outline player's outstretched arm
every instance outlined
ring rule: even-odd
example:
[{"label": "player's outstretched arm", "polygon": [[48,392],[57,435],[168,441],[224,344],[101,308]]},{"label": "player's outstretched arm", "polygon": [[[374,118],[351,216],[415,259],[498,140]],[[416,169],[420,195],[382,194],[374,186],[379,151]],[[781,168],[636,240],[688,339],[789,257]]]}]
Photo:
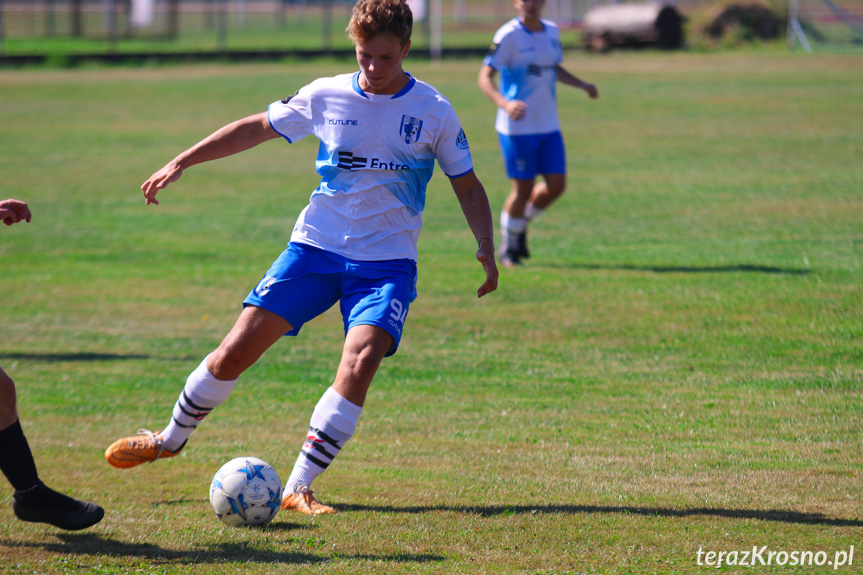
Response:
[{"label": "player's outstretched arm", "polygon": [[149,178],[141,187],[145,200],[145,204],[159,204],[156,196],[159,190],[163,189],[169,184],[178,180],[186,168],[205,162],[223,158],[246,150],[279,136],[269,123],[268,114],[264,112],[237,121],[223,127],[180,154]]},{"label": "player's outstretched arm", "polygon": [[22,221],[30,222],[32,217],[31,212],[27,204],[22,201],[14,199],[8,199],[4,200],[0,200],[0,219],[5,225],[9,226]]},{"label": "player's outstretched arm", "polygon": [[558,81],[566,85],[572,86],[583,90],[588,94],[591,99],[595,99],[599,97],[599,92],[595,85],[584,81],[575,76],[559,65],[556,68]]},{"label": "player's outstretched arm", "polygon": [[481,90],[497,107],[502,108],[512,120],[519,121],[524,117],[527,111],[527,104],[519,100],[507,100],[500,92],[495,81],[495,76],[496,72],[494,68],[488,65],[483,65],[480,70],[478,78],[478,85]]},{"label": "player's outstretched arm", "polygon": [[483,186],[473,171],[465,175],[457,178],[450,178],[451,184],[460,204],[469,226],[478,244],[476,255],[477,260],[482,264],[486,277],[484,283],[477,289],[477,297],[481,297],[496,290],[498,283],[498,272],[495,259],[494,232],[493,224],[489,202]]}]

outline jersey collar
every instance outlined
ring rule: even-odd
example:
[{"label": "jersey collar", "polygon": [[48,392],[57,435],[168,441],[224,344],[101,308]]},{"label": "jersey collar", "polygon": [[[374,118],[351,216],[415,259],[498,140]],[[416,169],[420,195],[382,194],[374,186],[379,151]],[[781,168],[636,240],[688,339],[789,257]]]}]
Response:
[{"label": "jersey collar", "polygon": [[526,27],[526,26],[519,16],[516,19],[523,30],[529,34],[533,35],[534,34],[539,34],[545,32],[546,28],[545,24],[540,20],[542,27],[540,31],[535,32]]},{"label": "jersey collar", "polygon": [[[390,99],[396,99],[408,93],[416,83],[416,79],[407,72],[403,72],[408,76],[409,80],[407,84],[396,94],[392,95]],[[359,71],[354,74],[352,81],[352,86],[355,92],[364,98],[370,99],[368,95],[363,91],[359,84],[359,77],[361,73]]]}]

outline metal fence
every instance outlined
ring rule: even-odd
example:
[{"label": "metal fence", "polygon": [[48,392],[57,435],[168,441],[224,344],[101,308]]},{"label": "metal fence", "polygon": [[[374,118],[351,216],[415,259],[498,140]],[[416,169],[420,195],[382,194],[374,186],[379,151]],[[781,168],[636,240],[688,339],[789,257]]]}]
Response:
[{"label": "metal fence", "polygon": [[[344,30],[354,0],[0,0],[0,33],[6,41],[53,39],[65,38],[98,41],[110,44],[127,43],[131,40],[145,40],[155,47],[159,43],[177,43],[181,46],[199,44],[204,48],[234,49],[252,47],[327,49],[350,45],[344,37]],[[511,0],[412,0],[421,44],[428,41],[430,11],[440,6],[440,24],[446,41],[454,46],[485,45],[489,40],[488,33],[515,14]],[[577,27],[588,9],[597,4],[618,3],[613,0],[547,0],[544,16],[557,22],[564,28]],[[703,4],[700,0],[678,3]]]},{"label": "metal fence", "polygon": [[[212,54],[246,52],[252,53],[331,52],[349,51],[352,47],[344,31],[354,0],[0,0],[0,53],[6,56],[57,52],[70,53],[146,54],[151,53],[191,53]],[[480,51],[488,45],[495,29],[516,14],[511,0],[410,0],[415,15],[414,49],[434,52],[436,40],[444,49]],[[543,15],[561,25],[565,47],[579,46],[581,25],[587,11],[594,6],[625,3],[643,3],[647,0],[547,0]],[[675,6],[685,18],[727,4],[727,0],[658,0]],[[816,4],[823,8],[825,1],[841,7],[861,5],[863,0],[799,0],[801,11]],[[782,12],[790,0],[763,0]]]}]

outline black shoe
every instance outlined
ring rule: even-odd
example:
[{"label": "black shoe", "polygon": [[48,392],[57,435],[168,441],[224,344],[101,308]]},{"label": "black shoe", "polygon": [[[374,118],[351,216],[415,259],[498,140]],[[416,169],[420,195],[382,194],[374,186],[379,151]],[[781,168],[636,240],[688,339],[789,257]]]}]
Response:
[{"label": "black shoe", "polygon": [[96,524],[104,518],[104,510],[98,505],[69,497],[54,491],[41,483],[34,488],[25,492],[16,491],[13,500],[13,511],[20,520],[30,522],[47,523],[66,530],[80,530]]},{"label": "black shoe", "polygon": [[527,246],[527,234],[526,229],[517,236],[518,243],[517,254],[519,258],[526,259],[530,259],[530,253]]},{"label": "black shoe", "polygon": [[518,253],[514,250],[507,250],[502,252],[500,256],[500,260],[503,266],[509,268],[516,267],[521,265],[521,261]]}]

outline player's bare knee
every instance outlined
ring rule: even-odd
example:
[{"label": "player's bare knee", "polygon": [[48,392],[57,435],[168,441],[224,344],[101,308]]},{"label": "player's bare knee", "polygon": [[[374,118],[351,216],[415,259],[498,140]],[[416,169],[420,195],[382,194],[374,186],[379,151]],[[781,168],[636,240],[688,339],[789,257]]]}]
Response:
[{"label": "player's bare knee", "polygon": [[566,190],[566,181],[559,181],[561,182],[556,182],[552,185],[546,185],[546,192],[550,199],[555,200],[564,194]]},{"label": "player's bare knee", "polygon": [[534,180],[513,180],[513,185],[511,191],[511,200],[525,202],[532,196],[534,186]]},{"label": "player's bare knee", "polygon": [[344,364],[346,369],[354,376],[359,376],[371,369],[376,369],[378,363],[371,361],[371,356],[370,349],[364,348],[346,356]]},{"label": "player's bare knee", "polygon": [[212,375],[220,380],[227,381],[237,379],[257,358],[250,361],[245,352],[237,346],[224,344],[210,355],[208,363],[208,368]]},{"label": "player's bare knee", "polygon": [[381,361],[381,355],[377,350],[373,344],[370,343],[351,350],[343,357],[342,366],[355,378],[365,378],[377,371]]}]

